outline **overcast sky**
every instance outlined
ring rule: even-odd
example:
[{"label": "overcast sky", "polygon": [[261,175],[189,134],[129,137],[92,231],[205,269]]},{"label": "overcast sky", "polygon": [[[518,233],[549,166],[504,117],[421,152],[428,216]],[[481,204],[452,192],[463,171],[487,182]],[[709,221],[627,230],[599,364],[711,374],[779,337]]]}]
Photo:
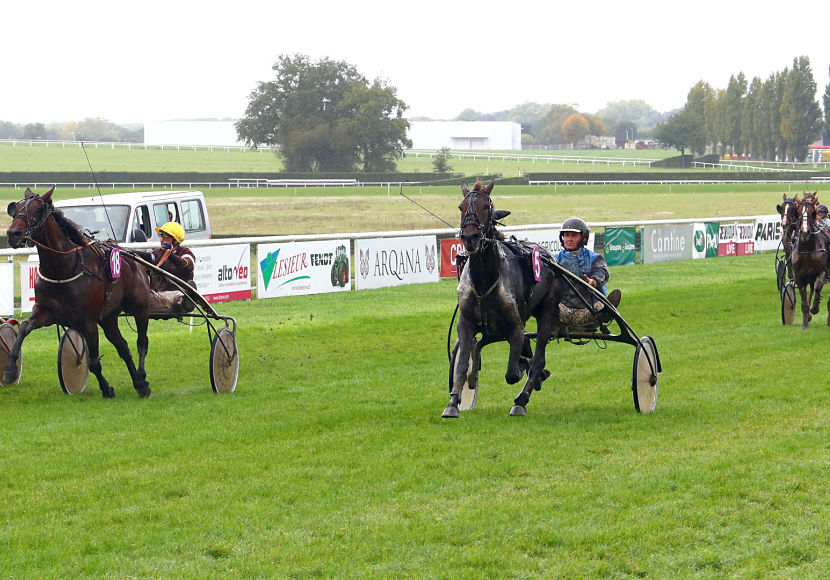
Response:
[{"label": "overcast sky", "polygon": [[726,2],[706,0],[683,4],[648,0],[568,2],[514,0],[465,2],[421,0],[411,2],[322,0],[144,1],[46,1],[6,3],[0,12],[4,24],[0,42],[0,120],[18,123],[68,121],[99,117],[118,123],[140,123],[158,120],[241,117],[256,83],[273,78],[271,67],[280,53],[348,61],[369,79],[381,78],[398,89],[398,96],[410,106],[406,115],[449,120],[468,107],[486,113],[504,110],[525,102],[573,104],[582,112],[594,113],[613,101],[641,99],[662,113],[683,106],[689,89],[700,79],[724,89],[733,73],[762,78],[791,66],[794,56],[809,56],[820,97],[829,81],[830,51],[826,31],[830,7],[827,3]]}]

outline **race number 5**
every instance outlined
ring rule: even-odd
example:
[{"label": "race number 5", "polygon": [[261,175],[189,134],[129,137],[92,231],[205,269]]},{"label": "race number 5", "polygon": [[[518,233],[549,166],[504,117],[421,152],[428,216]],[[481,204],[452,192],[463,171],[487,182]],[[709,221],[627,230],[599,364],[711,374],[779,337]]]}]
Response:
[{"label": "race number 5", "polygon": [[539,282],[541,279],[541,273],[542,269],[540,251],[538,247],[534,247],[532,255],[532,264],[535,282]]}]

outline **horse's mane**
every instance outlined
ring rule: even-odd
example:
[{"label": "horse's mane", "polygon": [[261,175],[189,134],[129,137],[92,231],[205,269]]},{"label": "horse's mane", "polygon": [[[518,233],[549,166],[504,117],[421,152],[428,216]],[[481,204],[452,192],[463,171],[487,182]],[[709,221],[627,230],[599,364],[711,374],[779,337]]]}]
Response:
[{"label": "horse's mane", "polygon": [[82,231],[79,225],[65,216],[61,210],[57,208],[53,208],[52,215],[60,228],[69,238],[74,244],[83,246],[88,245],[89,239]]}]

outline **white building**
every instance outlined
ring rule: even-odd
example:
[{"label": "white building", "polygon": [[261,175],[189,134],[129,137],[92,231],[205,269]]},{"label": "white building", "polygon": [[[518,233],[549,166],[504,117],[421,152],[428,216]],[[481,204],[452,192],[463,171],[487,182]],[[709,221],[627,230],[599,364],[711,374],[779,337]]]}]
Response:
[{"label": "white building", "polygon": [[413,141],[413,149],[439,149],[445,147],[457,150],[521,150],[521,125],[513,122],[495,122],[485,121],[475,122],[453,121],[412,121],[408,136]]},{"label": "white building", "polygon": [[[412,121],[408,136],[413,141],[413,148],[433,150],[448,147],[455,150],[521,150],[521,124],[510,122],[417,121]],[[233,120],[183,120],[181,121],[156,121],[146,122],[144,126],[144,143],[151,145],[185,145],[240,146],[245,144],[238,140]]]},{"label": "white building", "polygon": [[185,120],[181,121],[153,121],[144,123],[144,143],[150,145],[175,145],[242,146],[243,142],[238,140],[233,120],[225,121],[201,120]]}]

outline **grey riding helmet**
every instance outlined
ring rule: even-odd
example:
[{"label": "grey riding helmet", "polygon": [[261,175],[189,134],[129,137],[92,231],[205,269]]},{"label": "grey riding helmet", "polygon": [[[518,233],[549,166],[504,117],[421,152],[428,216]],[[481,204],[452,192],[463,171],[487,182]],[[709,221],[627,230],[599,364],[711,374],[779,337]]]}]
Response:
[{"label": "grey riding helmet", "polygon": [[582,245],[588,244],[590,230],[586,222],[578,217],[572,217],[565,220],[561,226],[559,235],[560,243],[564,245],[563,232],[577,232],[582,234]]},{"label": "grey riding helmet", "polygon": [[821,204],[817,206],[817,212],[821,212],[825,213],[825,215],[829,213],[828,211],[828,207],[826,205],[822,204]]}]

